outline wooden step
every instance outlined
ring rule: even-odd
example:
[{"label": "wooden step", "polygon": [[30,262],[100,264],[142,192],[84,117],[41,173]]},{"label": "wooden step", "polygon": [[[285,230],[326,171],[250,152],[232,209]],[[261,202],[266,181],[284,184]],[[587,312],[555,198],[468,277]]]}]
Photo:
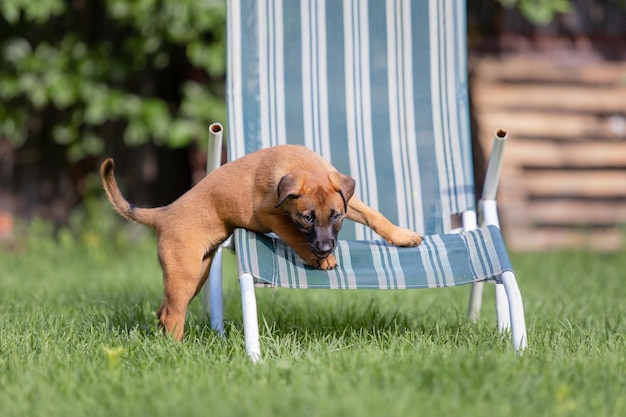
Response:
[{"label": "wooden step", "polygon": [[579,248],[607,251],[611,251],[618,250],[622,245],[624,234],[623,230],[617,229],[604,229],[576,230],[556,228],[547,228],[535,229],[530,232],[526,229],[505,228],[505,240],[509,249],[517,251],[538,251],[558,249],[570,249]]},{"label": "wooden step", "polygon": [[520,180],[521,185],[528,194],[532,196],[574,196],[602,198],[619,197],[626,197],[626,170],[560,171],[543,171],[542,170],[525,172]]},{"label": "wooden step", "polygon": [[573,199],[551,200],[541,200],[522,205],[507,205],[506,210],[510,223],[517,226],[522,225],[529,227],[550,225],[568,228],[580,226],[585,227],[611,227],[626,224],[626,198],[621,201],[585,201]]},{"label": "wooden step", "polygon": [[610,115],[582,114],[562,112],[548,112],[537,109],[513,110],[491,108],[477,110],[476,115],[481,122],[481,132],[490,132],[500,128],[507,130],[511,139],[520,138],[535,138],[539,140],[586,141],[591,140],[618,141],[626,141],[626,115]]},{"label": "wooden step", "polygon": [[588,53],[563,53],[557,60],[532,52],[471,60],[475,75],[472,82],[473,110],[478,120],[481,145],[487,156],[492,145],[493,132],[501,127],[509,132],[509,139],[505,150],[498,197],[500,218],[508,247],[514,250],[542,250],[558,248],[586,248],[613,250],[623,245],[626,237],[626,62],[606,62]]},{"label": "wooden step", "polygon": [[531,109],[552,112],[556,110],[594,114],[600,113],[607,114],[626,114],[626,85],[622,88],[608,87],[573,86],[551,85],[540,85],[534,84],[524,85],[482,83],[477,85],[474,100],[475,105],[481,112],[486,113],[494,109],[525,110]]},{"label": "wooden step", "polygon": [[562,84],[584,84],[596,86],[606,85],[623,86],[626,81],[626,62],[589,62],[582,64],[578,61],[558,61],[547,59],[543,57],[533,57],[523,54],[506,56],[499,58],[485,58],[473,62],[473,67],[477,76],[483,81],[494,82],[509,82],[528,83],[532,82],[544,84],[550,82]]},{"label": "wooden step", "polygon": [[626,170],[626,141],[613,143],[588,141],[561,143],[533,141],[527,141],[511,139],[507,143],[504,155],[504,164],[516,167],[532,167],[571,168],[575,167],[583,169],[594,168],[622,168]]}]

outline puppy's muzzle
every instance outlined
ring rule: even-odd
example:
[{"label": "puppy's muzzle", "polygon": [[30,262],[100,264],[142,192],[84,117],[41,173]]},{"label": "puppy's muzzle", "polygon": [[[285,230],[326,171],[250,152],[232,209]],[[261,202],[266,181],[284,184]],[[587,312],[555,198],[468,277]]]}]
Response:
[{"label": "puppy's muzzle", "polygon": [[327,257],[335,250],[337,243],[336,239],[333,238],[322,242],[318,241],[315,241],[311,248],[313,253],[319,258],[323,259]]}]

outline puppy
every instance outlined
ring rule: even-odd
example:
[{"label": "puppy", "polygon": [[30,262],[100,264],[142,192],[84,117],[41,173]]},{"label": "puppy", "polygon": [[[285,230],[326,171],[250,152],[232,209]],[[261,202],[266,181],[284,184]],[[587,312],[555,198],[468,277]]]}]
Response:
[{"label": "puppy", "polygon": [[345,217],[371,228],[390,243],[399,246],[418,246],[421,242],[420,236],[415,232],[395,226],[379,212],[367,206],[354,195],[355,180],[340,173],[320,156],[304,147],[291,145],[280,145],[255,152],[222,166],[208,175],[195,186],[169,205],[156,208],[140,208],[128,202],[119,190],[114,177],[114,163],[112,159],[105,160],[100,168],[105,191],[113,207],[121,216],[156,229],[158,241],[158,256],[163,271],[164,299],[158,313],[160,323],[176,340],[182,340],[185,317],[188,305],[207,279],[214,251],[232,232],[234,228],[243,228],[260,233],[273,232],[285,241],[311,267],[328,270],[336,266],[336,259],[332,254],[337,244],[337,236]]}]

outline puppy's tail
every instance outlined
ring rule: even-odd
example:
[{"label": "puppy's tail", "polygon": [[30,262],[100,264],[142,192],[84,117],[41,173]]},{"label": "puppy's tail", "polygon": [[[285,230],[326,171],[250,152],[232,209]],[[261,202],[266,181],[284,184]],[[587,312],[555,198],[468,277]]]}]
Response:
[{"label": "puppy's tail", "polygon": [[126,219],[133,221],[155,228],[157,221],[158,209],[142,208],[138,208],[133,204],[128,202],[121,193],[117,185],[114,175],[114,163],[113,159],[109,158],[102,163],[100,171],[104,188],[109,200],[117,212]]}]

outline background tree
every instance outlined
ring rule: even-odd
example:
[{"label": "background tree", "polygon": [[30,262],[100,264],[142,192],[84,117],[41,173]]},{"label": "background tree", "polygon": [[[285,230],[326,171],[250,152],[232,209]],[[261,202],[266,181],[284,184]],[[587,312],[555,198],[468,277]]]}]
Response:
[{"label": "background tree", "polygon": [[[0,195],[0,207],[28,215],[35,212],[61,221],[67,216],[67,209],[85,197],[97,184],[93,174],[103,153],[116,155],[123,164],[132,162],[134,174],[128,179],[145,180],[153,189],[139,189],[136,193],[140,200],[154,194],[158,203],[167,203],[191,184],[188,146],[204,136],[209,121],[226,119],[223,88],[225,60],[225,2],[209,0],[71,0],[3,0],[0,4]],[[167,164],[172,172],[167,181],[159,179],[157,166]]]}]

